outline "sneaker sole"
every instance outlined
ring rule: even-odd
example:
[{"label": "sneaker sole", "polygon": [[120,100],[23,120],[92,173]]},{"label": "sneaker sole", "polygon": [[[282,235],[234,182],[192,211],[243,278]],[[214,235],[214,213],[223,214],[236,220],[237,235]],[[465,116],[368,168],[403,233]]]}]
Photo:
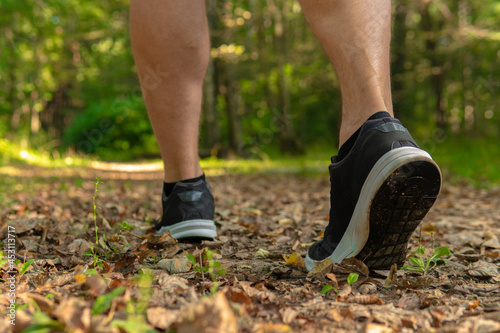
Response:
[{"label": "sneaker sole", "polygon": [[[434,203],[440,190],[441,184],[441,174],[439,168],[428,153],[417,148],[405,147],[392,150],[382,156],[372,169],[364,183],[357,203],[347,230],[330,258],[332,262],[339,263],[345,258],[354,257],[363,261],[372,269],[389,269],[394,262],[400,267],[406,259],[408,242],[412,234]],[[307,255],[305,261],[307,270],[313,269],[315,261]]]},{"label": "sneaker sole", "polygon": [[211,220],[194,219],[196,220],[189,220],[180,222],[170,226],[164,226],[159,229],[156,233],[166,233],[170,231],[173,238],[177,239],[188,238],[211,239],[215,238],[217,234],[215,223]]}]

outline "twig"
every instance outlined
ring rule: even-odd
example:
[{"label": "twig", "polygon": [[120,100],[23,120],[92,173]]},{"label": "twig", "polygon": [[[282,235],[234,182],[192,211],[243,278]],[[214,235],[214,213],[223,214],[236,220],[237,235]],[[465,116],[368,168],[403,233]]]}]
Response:
[{"label": "twig", "polygon": [[48,231],[48,227],[46,225],[44,228],[43,226],[43,231],[42,236],[40,242],[40,244],[43,244],[46,240],[47,235]]},{"label": "twig", "polygon": [[142,239],[149,238],[146,236],[140,236],[133,233],[127,230],[124,230],[124,231],[137,238]]},{"label": "twig", "polygon": [[13,255],[18,259],[22,261],[24,263],[27,261],[29,261],[27,258],[16,253]]},{"label": "twig", "polygon": [[205,282],[203,269],[202,262],[202,255],[200,251],[199,256],[200,266],[200,270],[202,274],[203,286],[205,286]]}]

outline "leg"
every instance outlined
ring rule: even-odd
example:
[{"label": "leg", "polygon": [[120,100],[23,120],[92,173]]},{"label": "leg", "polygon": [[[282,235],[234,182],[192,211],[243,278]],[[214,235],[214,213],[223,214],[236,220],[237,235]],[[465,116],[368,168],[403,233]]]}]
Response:
[{"label": "leg", "polygon": [[311,246],[305,260],[307,269],[311,270],[316,263],[329,259],[337,263],[348,257],[355,257],[365,262],[368,267],[375,269],[389,269],[394,264],[400,266],[405,262],[409,238],[433,204],[440,190],[441,180],[440,170],[429,154],[419,148],[409,133],[399,121],[393,117],[390,87],[389,58],[391,0],[368,1],[364,0],[299,0],[311,27],[323,46],[336,70],[342,93],[342,119],[339,154],[333,157],[329,167],[331,184],[330,217],[322,239]]},{"label": "leg", "polygon": [[391,2],[387,0],[368,1],[364,0],[331,0],[327,1],[309,0],[300,0],[306,19],[325,50],[336,71],[340,84],[342,96],[342,123],[340,133],[340,146],[344,143],[369,117],[378,111],[388,111],[392,116],[392,104],[390,88],[389,46],[390,38]]},{"label": "leg", "polygon": [[135,60],[149,117],[160,148],[165,170],[164,182],[174,182],[202,175],[198,157],[198,145],[199,125],[202,97],[202,86],[209,59],[209,36],[204,2],[195,0],[183,1],[161,0],[132,0],[130,10],[130,25],[132,46]]},{"label": "leg", "polygon": [[216,228],[214,222],[214,199],[199,164],[198,153],[199,126],[202,98],[202,86],[209,59],[209,35],[204,2],[200,0],[175,1],[171,0],[132,0],[130,10],[130,23],[132,47],[148,114],[161,151],[165,171],[162,201],[163,212],[161,217],[155,224],[156,232],[168,232],[175,238],[194,238],[211,239],[216,236]]}]

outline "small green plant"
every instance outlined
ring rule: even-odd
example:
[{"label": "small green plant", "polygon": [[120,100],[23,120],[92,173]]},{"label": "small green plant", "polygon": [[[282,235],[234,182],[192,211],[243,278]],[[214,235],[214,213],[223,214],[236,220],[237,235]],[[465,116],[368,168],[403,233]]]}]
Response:
[{"label": "small green plant", "polygon": [[117,225],[121,228],[120,233],[123,230],[128,231],[132,231],[134,230],[134,226],[127,223],[127,222],[124,221],[120,223]]},{"label": "small green plant", "polygon": [[332,287],[334,286],[332,286],[328,284],[324,286],[323,287],[320,292],[321,294],[325,294],[329,291],[335,288]]},{"label": "small green plant", "polygon": [[30,259],[30,260],[24,263],[19,270],[18,269],[20,275],[23,275],[28,269],[34,261],[34,259]]},{"label": "small green plant", "polygon": [[[223,275],[227,273],[222,267],[221,263],[213,260],[214,253],[209,249],[205,249],[202,254],[200,258],[200,263],[198,264],[193,254],[187,254],[186,257],[191,261],[193,265],[193,269],[198,272],[204,273],[207,272],[210,276],[212,280],[213,284],[210,289],[211,293],[214,294],[216,293],[219,285],[218,280],[218,276]],[[208,260],[208,266],[202,266],[203,259]]]},{"label": "small green plant", "polygon": [[350,273],[347,279],[347,281],[349,285],[350,286],[358,280],[359,276],[359,274],[355,273]]},{"label": "small green plant", "polygon": [[119,296],[125,291],[125,287],[118,287],[109,293],[98,297],[93,304],[91,313],[92,315],[96,315],[101,314],[110,308],[112,304],[113,299],[114,299]]},{"label": "small green plant", "polygon": [[426,250],[424,246],[419,243],[419,245],[416,251],[410,252],[414,255],[416,255],[419,257],[413,256],[409,258],[412,265],[404,264],[401,270],[406,270],[422,272],[424,275],[436,266],[445,264],[447,263],[447,259],[441,257],[451,254],[449,248],[445,246],[440,246],[435,249],[432,256],[428,257],[426,254]]},{"label": "small green plant", "polygon": [[[32,305],[35,307],[35,311],[32,316],[32,322],[30,326],[23,331],[23,333],[58,332],[66,330],[64,324],[52,319],[47,313],[41,311],[39,307],[35,301],[31,300]],[[29,305],[26,302],[25,306]]]},{"label": "small green plant", "polygon": [[97,252],[97,248],[99,244],[98,230],[97,221],[97,217],[98,215],[97,210],[102,208],[96,204],[98,196],[99,191],[97,186],[104,183],[100,181],[102,177],[96,177],[96,181],[92,183],[95,185],[94,192],[93,197],[92,195],[93,209],[93,216],[95,232],[95,246],[90,246],[91,252],[86,252],[85,255],[89,255],[93,256],[94,260],[94,265],[99,267],[103,270],[103,264],[101,260],[100,261],[99,256]]}]

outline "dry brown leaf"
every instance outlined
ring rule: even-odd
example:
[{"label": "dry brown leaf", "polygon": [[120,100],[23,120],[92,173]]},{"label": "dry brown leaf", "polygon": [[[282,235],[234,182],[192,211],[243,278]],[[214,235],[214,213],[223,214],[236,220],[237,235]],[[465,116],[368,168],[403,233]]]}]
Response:
[{"label": "dry brown leaf", "polygon": [[349,303],[355,303],[364,305],[375,304],[379,304],[379,305],[383,304],[382,300],[377,296],[379,295],[350,295],[342,302]]},{"label": "dry brown leaf", "polygon": [[372,323],[370,322],[371,323],[367,323],[364,328],[362,328],[361,332],[366,333],[391,333],[395,331],[391,328],[384,325]]},{"label": "dry brown leaf", "polygon": [[334,289],[338,289],[338,282],[336,277],[334,273],[327,273],[326,276],[331,282],[329,283]]},{"label": "dry brown leaf", "polygon": [[282,317],[283,323],[288,324],[292,323],[299,314],[299,313],[291,308],[287,307],[287,308],[282,309],[281,308],[280,313]]},{"label": "dry brown leaf", "polygon": [[497,265],[493,263],[489,263],[485,261],[480,261],[473,263],[471,267],[468,272],[471,276],[480,277],[495,277],[499,274],[498,271],[498,267]]},{"label": "dry brown leaf", "polygon": [[244,292],[235,288],[232,288],[228,290],[227,293],[230,297],[232,302],[234,303],[245,304],[251,304],[251,300],[249,296]]},{"label": "dry brown leaf", "polygon": [[433,326],[439,328],[442,326],[442,322],[443,322],[445,318],[445,314],[443,310],[441,309],[435,309],[429,311],[432,317],[433,321]]},{"label": "dry brown leaf", "polygon": [[119,272],[126,274],[126,272],[128,272],[132,271],[133,267],[133,265],[137,257],[134,255],[130,254],[126,254],[125,256],[114,265],[114,271]]},{"label": "dry brown leaf", "polygon": [[86,332],[90,326],[91,320],[91,316],[89,304],[83,300],[75,297],[70,297],[63,300],[60,305],[56,307],[53,313],[59,320],[63,322],[70,331],[75,332]]},{"label": "dry brown leaf", "polygon": [[[68,246],[68,250],[70,254],[73,254],[78,256],[81,258],[83,258],[86,252],[90,252],[91,250],[92,243],[89,242],[83,239],[76,239]],[[95,246],[95,245],[96,244],[92,245]]]},{"label": "dry brown leaf", "polygon": [[177,326],[177,333],[191,333],[195,332],[204,333],[237,333],[238,327],[236,319],[229,305],[224,292],[218,292],[213,297],[202,299],[197,303],[192,305],[185,309],[181,310],[181,312],[186,314],[181,322]]},{"label": "dry brown leaf", "polygon": [[323,261],[314,263],[314,267],[307,275],[307,277],[314,277],[320,280],[321,281],[326,281],[325,277],[327,273],[330,273],[332,269],[333,265],[330,258],[328,258]]},{"label": "dry brown leaf", "polygon": [[385,281],[383,286],[386,288],[390,286],[392,284],[396,284],[397,276],[397,265],[396,263],[391,266],[390,272]]},{"label": "dry brown leaf", "polygon": [[288,265],[291,265],[297,267],[301,269],[305,269],[305,264],[303,259],[300,253],[294,252],[288,257],[287,258],[284,254],[283,257]]},{"label": "dry brown leaf", "polygon": [[342,261],[340,265],[342,268],[346,269],[347,272],[351,273],[353,272],[358,273],[361,275],[368,276],[370,272],[368,268],[365,263],[358,259],[354,257],[350,257],[352,258],[347,258]]},{"label": "dry brown leaf", "polygon": [[349,308],[335,308],[330,310],[329,310],[326,315],[327,318],[336,322],[341,322],[347,319],[354,319],[355,317],[354,315]]},{"label": "dry brown leaf", "polygon": [[35,302],[36,304],[42,312],[48,312],[51,310],[54,305],[53,301],[42,296],[38,294],[32,293],[22,293],[17,295],[16,295],[26,303],[31,304],[31,302]]},{"label": "dry brown leaf", "polygon": [[102,277],[98,275],[89,275],[86,280],[85,283],[87,287],[90,291],[92,295],[96,298],[106,293],[107,289],[107,287],[106,283]]},{"label": "dry brown leaf", "polygon": [[336,298],[337,301],[344,302],[349,296],[352,290],[351,286],[347,284],[345,284],[342,289],[339,293]]},{"label": "dry brown leaf", "polygon": [[190,261],[185,257],[182,258],[166,259],[161,260],[157,263],[155,267],[159,269],[165,269],[168,273],[173,274],[187,272],[191,269],[192,265],[192,262]]},{"label": "dry brown leaf", "polygon": [[417,327],[417,319],[415,316],[411,315],[411,316],[404,317],[401,319],[401,323],[403,327],[412,329],[416,329]]},{"label": "dry brown leaf", "polygon": [[147,249],[149,250],[142,251],[139,255],[138,260],[141,262],[145,260],[145,259],[150,257],[157,251],[154,249]]},{"label": "dry brown leaf", "polygon": [[479,305],[479,300],[475,300],[474,302],[469,302],[467,306],[467,310],[469,310],[476,309]]},{"label": "dry brown leaf", "polygon": [[147,309],[146,314],[147,319],[150,324],[154,327],[167,331],[169,330],[171,326],[179,320],[181,314],[179,310],[166,309],[162,307],[153,307]]},{"label": "dry brown leaf", "polygon": [[377,290],[377,286],[372,282],[367,282],[363,284],[358,288],[358,289],[360,293],[366,295],[375,293]]},{"label": "dry brown leaf", "polygon": [[263,324],[259,324],[255,333],[277,333],[288,332],[293,331],[291,327],[285,324],[273,323],[265,323]]},{"label": "dry brown leaf", "polygon": [[262,290],[256,289],[258,288],[251,287],[252,282],[245,281],[241,281],[239,282],[246,294],[252,299],[257,300],[261,302],[268,302],[266,301],[272,302],[275,300],[276,296],[275,294],[269,291],[263,285],[259,288]]},{"label": "dry brown leaf", "polygon": [[188,290],[190,288],[188,280],[185,279],[177,276],[172,276],[167,273],[163,274],[158,277],[158,283],[162,289],[171,292],[184,292]]}]

